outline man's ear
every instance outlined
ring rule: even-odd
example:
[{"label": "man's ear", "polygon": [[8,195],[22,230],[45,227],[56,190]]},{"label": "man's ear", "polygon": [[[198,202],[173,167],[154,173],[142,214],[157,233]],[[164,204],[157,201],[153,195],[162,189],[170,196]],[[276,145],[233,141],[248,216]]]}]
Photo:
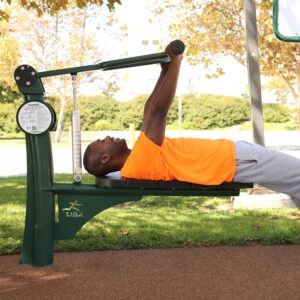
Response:
[{"label": "man's ear", "polygon": [[111,157],[108,153],[104,152],[104,154],[103,152],[99,159],[99,162],[103,165],[104,165],[110,162],[111,158]]}]

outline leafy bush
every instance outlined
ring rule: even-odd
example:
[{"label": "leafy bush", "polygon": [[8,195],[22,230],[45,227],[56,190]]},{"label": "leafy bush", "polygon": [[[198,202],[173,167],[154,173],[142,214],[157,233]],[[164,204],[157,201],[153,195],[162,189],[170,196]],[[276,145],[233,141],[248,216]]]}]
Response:
[{"label": "leafy bush", "polygon": [[6,87],[2,85],[0,85],[0,102],[6,103],[9,102],[13,102],[17,100],[21,95],[17,92],[8,87]]},{"label": "leafy bush", "polygon": [[[77,104],[77,108],[80,112],[81,124],[81,130],[116,130],[121,129],[117,123],[114,121],[118,119],[120,103],[115,100],[115,99],[101,95],[97,95],[95,96],[87,96],[79,97]],[[66,103],[64,118],[63,130],[67,130],[71,124],[71,114],[73,109],[73,105],[72,100]]]},{"label": "leafy bush", "polygon": [[114,125],[109,121],[107,120],[103,120],[99,119],[101,120],[96,121],[94,125],[93,123],[93,130],[100,130],[98,131],[107,130],[113,130],[115,129]]},{"label": "leafy bush", "polygon": [[130,124],[134,124],[136,129],[139,130],[141,129],[142,123],[143,114],[144,110],[144,106],[149,96],[150,95],[140,95],[129,101],[121,103],[120,107],[120,111],[119,120],[122,129],[128,129],[130,125]]},{"label": "leafy bush", "polygon": [[287,106],[280,104],[282,105],[274,104],[264,104],[263,107],[263,112],[264,120],[265,122],[276,123],[283,123],[288,122],[291,118],[291,111]]},{"label": "leafy bush", "polygon": [[21,136],[23,134],[22,133],[17,124],[16,117],[16,113],[18,109],[18,108],[21,104],[21,102],[17,103],[1,103],[0,106],[0,136],[3,137]]},{"label": "leafy bush", "polygon": [[[248,100],[238,97],[233,97],[204,94],[199,96],[195,95],[186,95],[182,96],[182,128],[192,130],[222,128],[237,125],[250,120],[250,108]],[[131,124],[134,124],[137,130],[141,130],[144,105],[149,95],[141,95],[127,102],[119,102],[110,97],[98,95],[99,96],[91,96],[79,97],[78,102],[78,109],[81,115],[81,127],[83,131],[92,130],[127,130]],[[16,114],[18,107],[22,104],[21,100],[14,103],[0,103],[0,136],[18,136],[20,132],[15,119]],[[264,122],[281,123],[294,122],[292,118],[292,114],[289,108],[283,105],[275,104],[263,104]],[[176,97],[170,109],[167,120],[167,126],[174,129],[178,128],[178,97]],[[68,131],[71,121],[72,101],[66,103],[64,118],[63,130]],[[52,96],[45,99],[54,109],[58,117],[60,106],[60,102],[57,98]]]},{"label": "leafy bush", "polygon": [[222,128],[242,123],[250,118],[249,102],[245,99],[236,97],[222,96],[204,94],[195,99],[193,96],[187,96],[183,98],[183,129],[205,129]]}]

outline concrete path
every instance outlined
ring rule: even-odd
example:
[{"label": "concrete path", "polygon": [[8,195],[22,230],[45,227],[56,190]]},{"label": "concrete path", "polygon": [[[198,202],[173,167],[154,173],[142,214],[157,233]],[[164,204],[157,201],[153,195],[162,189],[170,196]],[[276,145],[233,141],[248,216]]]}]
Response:
[{"label": "concrete path", "polygon": [[[18,143],[11,147],[11,144],[1,141],[0,146],[0,177],[3,177],[19,175],[26,175],[26,149],[24,143]],[[266,146],[300,158],[300,131],[266,131],[265,136]],[[193,137],[210,138],[214,139],[219,138],[227,138],[235,141],[238,140],[244,140],[252,143],[252,133],[248,131],[228,130],[230,131],[223,130],[217,131],[183,131],[181,136],[188,137]],[[71,146],[60,147],[62,146],[57,146],[52,149],[53,150],[54,172],[57,173],[72,173],[72,153]],[[129,132],[102,132],[101,136],[105,137],[107,134],[112,136],[129,138]],[[180,134],[176,131],[167,131],[168,136],[177,136]],[[94,134],[91,139],[96,139],[99,134]],[[82,154],[86,148],[82,147]]]},{"label": "concrete path", "polygon": [[[26,149],[24,141],[12,145],[1,141],[0,146],[0,177],[4,177],[26,175]],[[265,131],[265,142],[266,146],[291,155],[300,158],[300,131]],[[241,140],[252,142],[252,134],[250,131],[228,130],[223,130],[209,131],[206,130],[202,131],[183,131],[181,136],[188,137],[209,138],[214,139],[223,138],[227,138],[234,141]],[[63,173],[72,173],[72,152],[71,145],[65,146],[55,145],[57,146],[52,147],[53,156],[54,172],[58,174]],[[109,135],[115,137],[126,138],[129,142],[130,136],[130,131],[108,131],[99,133],[94,132],[89,134],[88,139],[93,140]],[[268,207],[281,207],[285,201],[284,197],[276,202],[276,201],[265,202]],[[177,137],[181,135],[178,131],[167,131],[167,136],[172,137]],[[257,207],[252,197],[250,200],[246,199],[246,206]],[[81,136],[83,140],[87,139],[87,132]],[[289,199],[287,206],[295,206]],[[85,150],[85,145],[82,148],[82,155]],[[300,208],[300,201],[295,205]],[[139,135],[138,131],[135,135]],[[86,173],[84,169],[82,173]]]}]

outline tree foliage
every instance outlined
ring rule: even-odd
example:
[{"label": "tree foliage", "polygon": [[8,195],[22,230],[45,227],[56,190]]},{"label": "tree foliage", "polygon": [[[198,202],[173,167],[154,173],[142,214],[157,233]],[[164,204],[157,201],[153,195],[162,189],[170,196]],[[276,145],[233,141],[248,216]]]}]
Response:
[{"label": "tree foliage", "polygon": [[[241,64],[246,65],[245,40],[245,26],[243,5],[243,1],[206,1],[202,5],[203,1],[196,1],[182,0],[180,12],[176,16],[176,22],[174,22],[171,29],[174,34],[185,41],[188,47],[187,56],[190,62],[195,64],[201,62],[207,66],[211,65],[215,56],[230,56],[234,58]],[[273,33],[272,22],[272,0],[257,0],[257,14],[258,36],[260,55],[260,64],[262,75],[272,76],[282,74],[288,80],[295,80],[300,71],[300,67],[298,63],[300,52],[300,45],[297,43],[285,43],[277,39]]]},{"label": "tree foliage", "polygon": [[[53,16],[46,13],[39,17],[36,12],[28,14],[27,12],[15,5],[16,11],[11,13],[10,21],[14,23],[13,34],[18,39],[18,43],[22,51],[23,57],[26,57],[26,64],[30,64],[39,71],[50,70],[93,64],[97,63],[100,58],[103,57],[103,50],[107,39],[112,38],[119,39],[123,33],[121,30],[113,31],[111,24],[118,24],[113,14],[112,14],[100,7],[92,6],[81,8],[74,7],[67,10],[59,10]],[[45,78],[42,80],[47,93],[57,95],[60,99],[61,106],[59,110],[57,131],[55,137],[58,142],[60,138],[60,133],[63,127],[64,112],[66,103],[72,98],[72,84],[70,75]],[[104,94],[113,94],[118,88],[115,77],[106,78],[103,73],[88,72],[79,73],[76,83],[79,87],[85,84],[97,81]]]},{"label": "tree foliage", "polygon": [[12,88],[16,88],[14,85],[14,80],[12,75],[16,66],[20,59],[19,43],[16,37],[11,34],[12,26],[5,20],[0,20],[0,67],[1,71],[0,74],[0,86],[2,86],[2,90],[8,90]]},{"label": "tree foliage", "polygon": [[62,10],[67,10],[68,8],[72,8],[76,7],[80,8],[84,8],[91,4],[99,6],[105,5],[109,10],[113,10],[115,8],[115,4],[121,4],[121,0],[41,0],[37,1],[27,0],[3,0],[4,4],[2,5],[5,7],[0,9],[0,19],[4,19],[8,20],[10,16],[9,12],[6,8],[12,4],[17,3],[23,7],[28,10],[35,10],[38,14],[40,16],[45,13],[53,15]]},{"label": "tree foliage", "polygon": [[19,136],[17,135],[21,132],[17,124],[16,119],[16,112],[18,108],[20,105],[20,103],[14,103],[4,102],[6,103],[0,102],[0,136],[7,137],[13,136],[14,137]]},{"label": "tree foliage", "polygon": [[[240,63],[246,66],[246,57],[245,42],[246,40],[244,12],[243,0],[222,1],[210,0],[206,1],[196,0],[184,0],[180,1],[174,0],[159,1],[159,13],[172,15],[174,21],[171,26],[171,30],[174,37],[182,39],[186,43],[187,47],[186,55],[190,63],[195,64],[201,63],[205,68],[208,77],[216,77],[224,73],[222,66],[217,63],[219,58],[225,56],[230,56]],[[270,76],[282,81],[286,89],[290,92],[300,109],[300,44],[283,42],[277,39],[273,32],[272,21],[272,0],[256,0],[257,16],[258,39],[260,56],[260,69],[262,75]]]},{"label": "tree foliage", "polygon": [[3,85],[1,86],[0,84],[0,102],[13,102],[20,98],[20,94],[17,92],[8,87],[6,87]]}]

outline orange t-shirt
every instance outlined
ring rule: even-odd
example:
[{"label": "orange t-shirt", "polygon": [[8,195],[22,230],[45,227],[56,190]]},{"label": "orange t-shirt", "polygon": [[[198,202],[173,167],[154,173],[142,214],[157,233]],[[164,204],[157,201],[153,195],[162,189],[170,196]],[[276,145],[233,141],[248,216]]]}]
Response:
[{"label": "orange t-shirt", "polygon": [[135,179],[158,180],[176,180],[208,185],[215,185],[232,181],[236,169],[235,162],[235,149],[233,141],[222,139],[216,140],[192,138],[165,138],[162,146],[159,146],[152,141],[142,132],[134,146],[121,171],[123,177]]}]

